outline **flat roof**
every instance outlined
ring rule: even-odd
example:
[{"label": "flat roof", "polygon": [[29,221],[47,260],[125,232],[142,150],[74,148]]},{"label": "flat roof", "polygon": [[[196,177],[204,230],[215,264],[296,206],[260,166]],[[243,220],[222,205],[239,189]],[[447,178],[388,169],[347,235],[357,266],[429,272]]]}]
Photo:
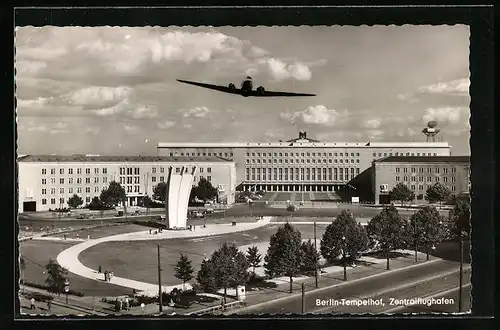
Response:
[{"label": "flat roof", "polygon": [[470,156],[387,156],[389,157],[382,158],[374,161],[377,163],[470,163]]},{"label": "flat roof", "polygon": [[161,162],[184,163],[222,162],[233,162],[224,158],[216,156],[208,157],[193,157],[183,156],[179,157],[175,156],[174,157],[166,156],[115,156],[85,155],[23,155],[22,157],[18,157],[18,162],[30,162],[34,163],[38,162],[42,163],[49,162],[61,162],[102,163],[113,163],[136,162]]},{"label": "flat roof", "polygon": [[210,142],[204,142],[200,143],[192,142],[161,142],[157,144],[157,148],[258,148],[281,147],[309,147],[352,148],[450,148],[448,142],[259,142],[246,143],[244,142],[228,142],[224,143]]}]

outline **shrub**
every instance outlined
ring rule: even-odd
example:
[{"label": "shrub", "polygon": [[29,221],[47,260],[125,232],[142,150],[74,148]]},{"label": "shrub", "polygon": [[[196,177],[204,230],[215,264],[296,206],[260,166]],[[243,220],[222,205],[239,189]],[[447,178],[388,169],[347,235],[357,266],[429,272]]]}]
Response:
[{"label": "shrub", "polygon": [[[24,281],[24,283],[21,279],[20,283],[25,285],[31,287],[35,288],[49,291],[50,289],[51,288],[47,285],[46,285]],[[83,297],[84,295],[83,293],[69,289],[68,294],[80,297]]]}]

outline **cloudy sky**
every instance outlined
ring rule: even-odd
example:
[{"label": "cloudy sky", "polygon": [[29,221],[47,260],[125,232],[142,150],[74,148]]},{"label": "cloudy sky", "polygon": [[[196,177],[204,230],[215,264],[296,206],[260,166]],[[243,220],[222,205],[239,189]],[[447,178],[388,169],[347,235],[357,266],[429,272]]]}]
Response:
[{"label": "cloudy sky", "polygon": [[[307,131],[310,137],[325,141],[426,141],[421,131],[429,120],[437,120],[444,140],[451,144],[455,155],[469,155],[469,28],[465,26],[392,26],[366,27],[294,27],[150,28],[72,27],[17,28],[16,37],[16,89],[19,154],[34,153],[93,153],[123,155],[154,155],[156,142],[230,141],[257,142],[284,140],[298,136],[298,131]],[[254,85],[262,85],[268,90],[315,93],[316,97],[292,98],[245,98],[178,83],[176,78],[226,85],[233,81],[237,86],[248,73],[253,77]]]}]

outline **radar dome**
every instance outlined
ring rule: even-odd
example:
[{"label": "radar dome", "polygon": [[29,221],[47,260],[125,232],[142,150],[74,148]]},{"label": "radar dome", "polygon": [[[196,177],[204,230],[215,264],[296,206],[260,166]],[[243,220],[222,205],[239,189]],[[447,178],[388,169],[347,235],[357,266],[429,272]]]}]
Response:
[{"label": "radar dome", "polygon": [[427,123],[427,127],[431,128],[435,128],[437,125],[437,121],[431,120],[433,121],[430,121]]}]

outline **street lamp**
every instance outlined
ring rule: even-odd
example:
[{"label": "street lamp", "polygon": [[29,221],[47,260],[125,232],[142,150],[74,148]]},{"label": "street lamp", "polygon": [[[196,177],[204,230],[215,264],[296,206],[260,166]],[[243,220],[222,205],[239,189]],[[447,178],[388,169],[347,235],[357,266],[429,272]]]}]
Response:
[{"label": "street lamp", "polygon": [[348,280],[347,279],[346,266],[346,237],[344,236],[342,236],[343,245],[342,252],[343,261],[344,275],[344,281]]},{"label": "street lamp", "polygon": [[462,232],[461,230],[459,235],[460,253],[460,261],[459,280],[459,291],[458,312],[461,312],[462,310],[463,292],[462,294],[463,282],[463,261],[464,263],[463,256],[463,237]]},{"label": "street lamp", "polygon": [[68,278],[66,278],[64,282],[64,290],[66,294],[66,304],[68,304],[69,287],[70,283]]}]

